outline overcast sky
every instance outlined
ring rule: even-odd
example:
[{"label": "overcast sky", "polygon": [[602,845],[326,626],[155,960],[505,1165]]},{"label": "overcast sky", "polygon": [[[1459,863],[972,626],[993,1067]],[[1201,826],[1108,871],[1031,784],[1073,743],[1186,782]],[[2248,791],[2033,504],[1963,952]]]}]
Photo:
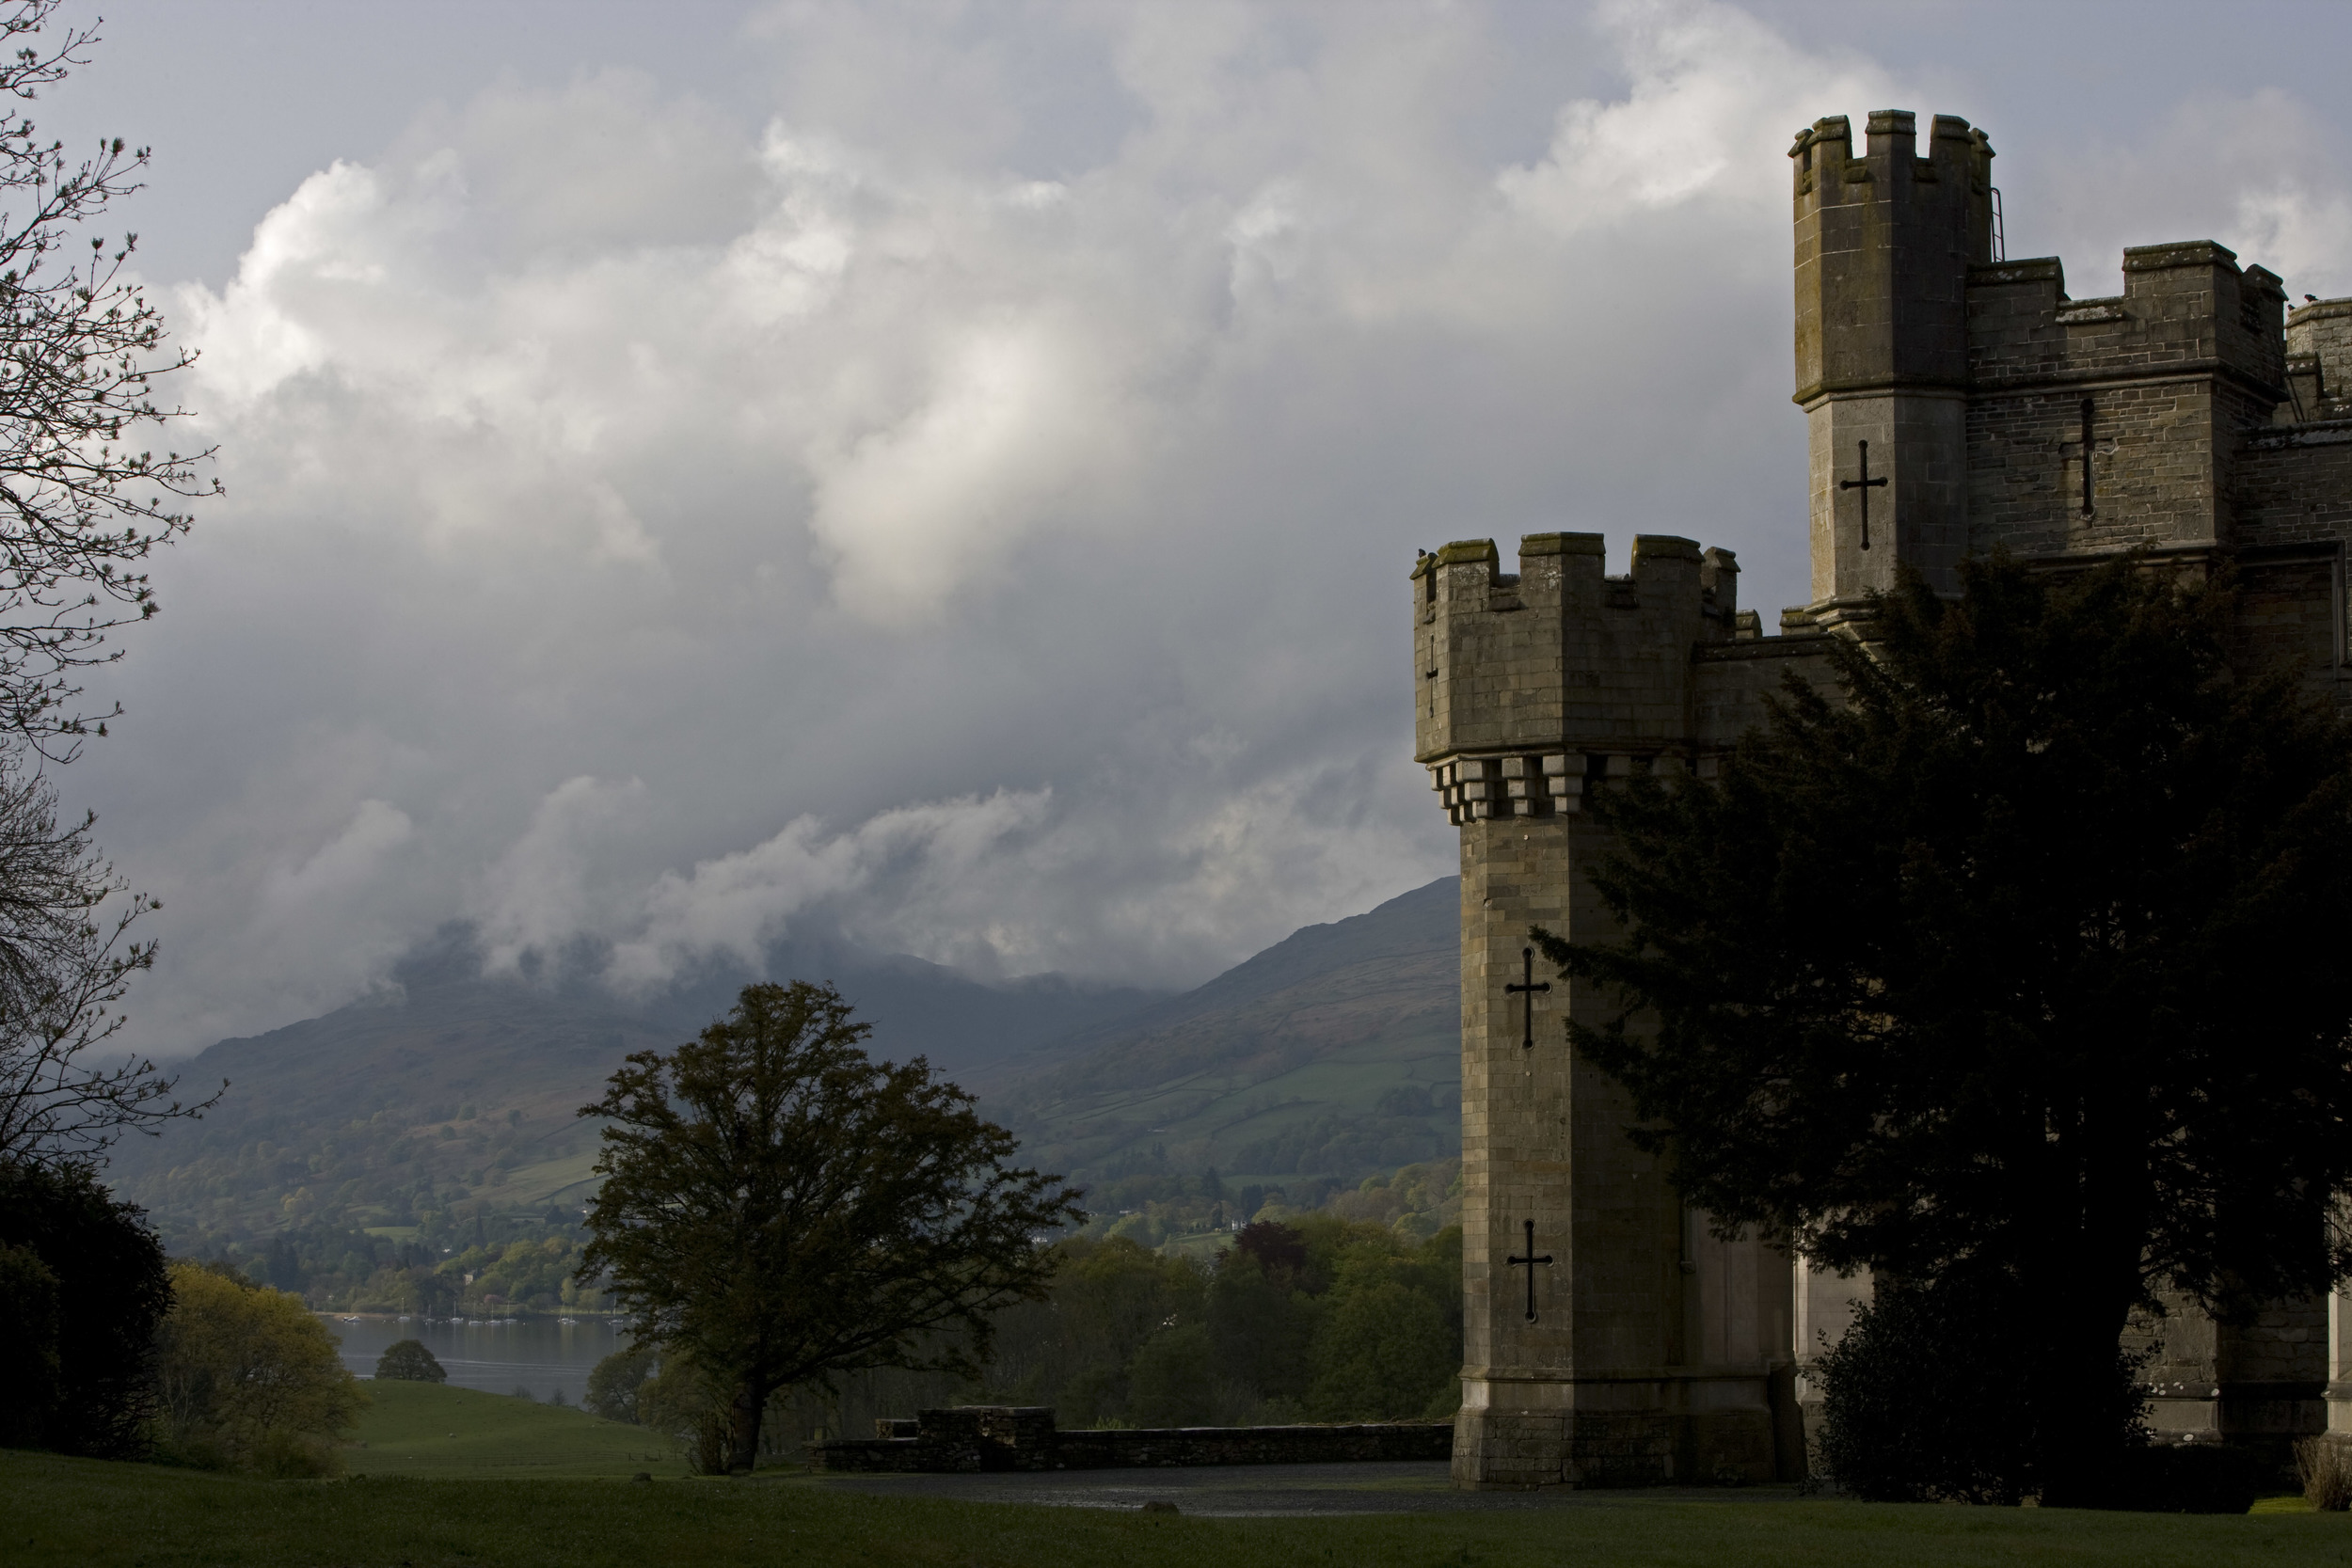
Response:
[{"label": "overcast sky", "polygon": [[970,970],[1188,985],[1306,923],[1343,916],[1454,868],[1453,839],[1411,760],[1406,575],[1417,546],[1560,529],[1605,531],[1615,571],[1634,531],[1678,532],[1740,552],[1745,602],[1771,613],[1805,593],[1803,424],[1789,400],[1787,145],[1815,117],[1890,106],[1963,115],[1991,133],[2012,256],[2062,253],[2075,295],[2115,293],[2123,245],[2213,236],[2316,294],[2352,293],[2352,6],[1340,5],[371,4],[121,0],[89,67],[43,102],[44,129],[152,144],[151,187],[127,209],[151,288],[203,361],[177,388],[229,491],[154,570],[165,610],[98,690],[129,715],[62,780],[130,879],[161,897],[162,963],[133,998],[138,1043],[171,1052],[305,1018],[367,993],[410,943],[453,918],[478,922],[496,965],[586,941],[625,990],[790,930],[827,927]]}]

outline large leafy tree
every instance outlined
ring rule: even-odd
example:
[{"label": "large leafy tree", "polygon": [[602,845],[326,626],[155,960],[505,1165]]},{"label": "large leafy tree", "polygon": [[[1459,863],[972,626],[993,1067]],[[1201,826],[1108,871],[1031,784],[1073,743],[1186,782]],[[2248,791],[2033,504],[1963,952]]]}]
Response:
[{"label": "large leafy tree", "polygon": [[2325,1290],[2352,1261],[2330,1208],[2352,1181],[2352,734],[2290,671],[2257,672],[2232,658],[2233,595],[2226,582],[2191,583],[2137,558],[2061,579],[2001,558],[1966,564],[1956,601],[1913,578],[1881,600],[1868,641],[1831,641],[1837,693],[1791,682],[1712,782],[1647,782],[1594,802],[1614,840],[1591,879],[1622,924],[1621,941],[1541,943],[1565,974],[1620,999],[1613,1022],[1569,1025],[1574,1045],[1631,1090],[1638,1145],[1665,1153],[1679,1189],[1725,1226],[1757,1224],[1831,1267],[1869,1267],[1918,1286],[1951,1278],[2012,1309],[2013,1374],[2044,1394],[2019,1440],[2020,1462],[2061,1491],[2116,1447],[2116,1341],[2130,1310],[2174,1290],[2227,1316],[2267,1297]]},{"label": "large leafy tree", "polygon": [[1046,1236],[1082,1216],[1060,1178],[1009,1165],[1016,1140],[977,1114],[970,1094],[936,1077],[926,1061],[875,1062],[861,1046],[870,1031],[831,987],[800,982],[747,986],[731,1013],[674,1052],[633,1053],[586,1115],[608,1118],[580,1278],[609,1274],[615,1301],[637,1318],[639,1336],[687,1360],[725,1402],[727,1467],[751,1468],[770,1393],[841,1371],[890,1366],[977,1375],[987,1356],[995,1310],[1045,1293],[1055,1267]]}]

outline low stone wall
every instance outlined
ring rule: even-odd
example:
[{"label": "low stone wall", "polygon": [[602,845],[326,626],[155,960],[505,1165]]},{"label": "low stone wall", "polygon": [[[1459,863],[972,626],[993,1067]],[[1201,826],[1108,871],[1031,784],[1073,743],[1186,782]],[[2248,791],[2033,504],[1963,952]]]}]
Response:
[{"label": "low stone wall", "polygon": [[1452,1450],[1453,1422],[1086,1431],[1057,1434],[1057,1468],[1078,1468],[1293,1464],[1448,1459]]},{"label": "low stone wall", "polygon": [[827,1471],[898,1472],[1088,1469],[1449,1459],[1453,1441],[1452,1422],[1207,1428],[1057,1431],[1050,1407],[959,1407],[922,1411],[913,1422],[896,1418],[878,1422],[880,1436],[807,1444],[813,1465]]}]

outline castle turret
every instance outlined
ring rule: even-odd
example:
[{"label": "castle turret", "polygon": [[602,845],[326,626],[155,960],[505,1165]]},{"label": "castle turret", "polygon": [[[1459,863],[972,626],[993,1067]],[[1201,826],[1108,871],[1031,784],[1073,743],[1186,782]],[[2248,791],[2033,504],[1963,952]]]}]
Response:
[{"label": "castle turret", "polygon": [[1633,1111],[1623,1088],[1565,1047],[1564,1017],[1605,1023],[1613,1000],[1593,989],[1538,976],[1529,948],[1532,924],[1580,941],[1609,935],[1612,918],[1583,873],[1606,848],[1585,800],[1637,775],[1710,771],[1724,743],[1719,715],[1742,715],[1789,663],[1782,649],[1817,650],[1822,639],[1768,640],[1737,606],[1738,564],[1731,553],[1672,535],[1636,535],[1625,575],[1609,576],[1602,535],[1549,532],[1523,537],[1513,574],[1491,540],[1456,541],[1415,564],[1417,751],[1462,842],[1464,1391],[1454,1462],[1457,1479],[1470,1485],[1630,1484],[1699,1477],[1762,1481],[1802,1473],[1790,1371],[1789,1260],[1752,1238],[1724,1243],[1673,1193],[1661,1161],[1625,1140]]},{"label": "castle turret", "polygon": [[1958,117],[1935,116],[1926,156],[1919,156],[1914,114],[1888,110],[1869,115],[1866,155],[1853,157],[1849,120],[1827,117],[1799,135],[1790,152],[1794,181],[1796,400],[1809,420],[1812,594],[1815,609],[1830,619],[1868,590],[1892,588],[1898,564],[1912,564],[1945,585],[1967,546],[1968,268],[1992,258],[1991,149],[1984,135]]}]

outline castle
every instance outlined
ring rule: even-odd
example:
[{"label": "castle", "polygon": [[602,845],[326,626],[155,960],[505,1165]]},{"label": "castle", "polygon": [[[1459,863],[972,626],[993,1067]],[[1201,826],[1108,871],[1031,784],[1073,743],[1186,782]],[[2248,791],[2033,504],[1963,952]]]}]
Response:
[{"label": "castle", "polygon": [[[1796,396],[1808,422],[1812,603],[1782,612],[1774,637],[1740,603],[1734,554],[1675,536],[1636,535],[1625,574],[1610,576],[1599,533],[1529,534],[1507,572],[1491,540],[1451,543],[1412,571],[1416,751],[1461,842],[1466,1361],[1453,1465],[1464,1485],[1618,1484],[1791,1478],[1803,1474],[1805,1355],[1822,1333],[1835,1339],[1868,1282],[1820,1274],[1758,1240],[1718,1241],[1621,1132],[1631,1113],[1622,1089],[1561,1045],[1563,1010],[1599,1024],[1611,1002],[1535,974],[1524,952],[1531,925],[1587,940],[1613,928],[1581,870],[1601,848],[1582,797],[1613,778],[1688,768],[1707,777],[1789,671],[1826,682],[1825,644],[1908,564],[1950,590],[1959,561],[1999,545],[2027,560],[2089,561],[2137,546],[2185,567],[2233,562],[2244,594],[2240,635],[2250,657],[2301,658],[2315,684],[2351,701],[2344,544],[2352,534],[2352,298],[2287,309],[2280,278],[2208,241],[2127,249],[2122,295],[2071,299],[2058,261],[1999,258],[1988,138],[1962,119],[1935,116],[1922,148],[1912,113],[1871,114],[1859,158],[1845,117],[1820,119],[1792,147]],[[2352,1298],[2282,1303],[2248,1329],[2176,1312],[2150,1378],[2160,1433],[2203,1438],[2352,1429]]]}]

